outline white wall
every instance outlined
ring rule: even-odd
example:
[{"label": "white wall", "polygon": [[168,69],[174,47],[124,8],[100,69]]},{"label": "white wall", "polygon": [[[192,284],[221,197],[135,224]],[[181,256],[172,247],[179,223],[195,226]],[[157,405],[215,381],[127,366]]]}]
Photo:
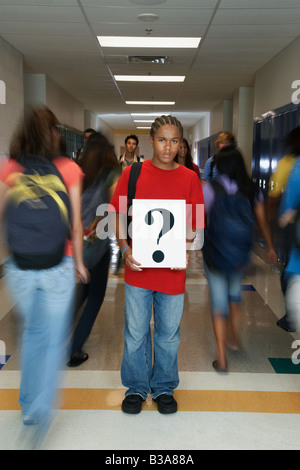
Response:
[{"label": "white wall", "polygon": [[113,144],[114,140],[114,136],[113,129],[95,113],[89,110],[85,110],[84,113],[84,126],[83,130],[90,128],[94,129],[96,131],[101,133]]},{"label": "white wall", "polygon": [[62,88],[48,76],[43,74],[24,73],[24,96],[25,106],[29,105],[34,107],[43,105],[49,107],[57,117],[60,123],[80,131],[83,130],[84,122],[84,109],[82,104]]},{"label": "white wall", "polygon": [[[253,121],[255,117],[292,102],[292,93],[296,91],[292,87],[292,83],[296,80],[300,80],[300,36],[293,43],[288,46],[269,62],[256,72],[254,87],[241,87],[236,89],[232,97],[233,109],[231,104],[221,103],[213,109],[210,115],[210,124],[205,126],[201,120],[188,130],[189,138],[189,142],[196,142],[205,138],[221,130],[230,130],[236,135],[239,145],[244,153],[247,165],[249,170],[251,165],[253,133]],[[232,131],[230,128],[230,113],[232,113]]]},{"label": "white wall", "polygon": [[186,137],[190,145],[193,158],[195,162],[197,162],[197,158],[196,147],[197,142],[207,137],[209,137],[210,133],[210,113],[207,113],[204,117],[199,120],[196,124],[185,133],[185,137]]},{"label": "white wall", "polygon": [[293,43],[288,46],[262,68],[256,72],[255,81],[254,108],[254,117],[261,115],[269,111],[290,103],[293,91],[291,87],[294,80],[300,80],[300,36]]},{"label": "white wall", "polygon": [[[1,163],[1,159],[7,157],[11,137],[23,114],[24,108],[23,77],[23,55],[0,37],[0,79],[5,85],[5,103],[0,105],[0,165]],[[0,265],[4,260],[4,255],[5,251],[3,237],[0,235]]]},{"label": "white wall", "polygon": [[46,105],[46,76],[43,74],[34,74],[24,73],[24,103],[25,107],[27,106],[42,105]]},{"label": "white wall", "polygon": [[211,111],[210,116],[210,135],[213,135],[223,130],[223,114],[224,110],[223,105],[223,101],[221,101],[218,106],[217,106]]},{"label": "white wall", "polygon": [[0,158],[7,155],[11,136],[23,114],[24,106],[23,73],[23,55],[10,45],[10,44],[0,37],[0,79],[5,83],[6,93],[6,104],[0,104]]},{"label": "white wall", "polygon": [[110,143],[114,145],[114,132],[112,128],[104,121],[98,116],[97,117],[96,130],[102,133],[110,142]]},{"label": "white wall", "polygon": [[77,100],[74,96],[70,95],[67,91],[62,88],[49,77],[47,75],[46,88],[46,102],[47,106],[51,109],[61,123],[77,130],[83,130],[84,120],[84,108],[82,103]]},{"label": "white wall", "polygon": [[234,92],[233,107],[233,120],[232,131],[237,140],[238,146],[242,151],[248,172],[251,174],[252,162],[253,125],[253,118],[254,96],[254,87],[241,87]]}]

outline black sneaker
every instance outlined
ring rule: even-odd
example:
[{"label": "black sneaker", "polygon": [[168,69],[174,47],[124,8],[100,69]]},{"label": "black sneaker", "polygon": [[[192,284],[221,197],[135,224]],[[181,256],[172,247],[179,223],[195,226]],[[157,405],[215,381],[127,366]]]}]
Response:
[{"label": "black sneaker", "polygon": [[153,400],[157,403],[158,407],[158,411],[163,414],[169,414],[177,412],[177,403],[173,396],[174,395],[162,394],[155,399]]},{"label": "black sneaker", "polygon": [[126,413],[133,414],[138,414],[140,413],[142,408],[142,404],[144,400],[140,395],[136,394],[131,394],[126,396],[122,403],[122,411]]},{"label": "black sneaker", "polygon": [[288,332],[296,332],[296,330],[291,324],[288,319],[288,317],[286,314],[285,316],[281,318],[281,319],[277,321],[277,326],[278,326],[283,329],[287,331]]}]

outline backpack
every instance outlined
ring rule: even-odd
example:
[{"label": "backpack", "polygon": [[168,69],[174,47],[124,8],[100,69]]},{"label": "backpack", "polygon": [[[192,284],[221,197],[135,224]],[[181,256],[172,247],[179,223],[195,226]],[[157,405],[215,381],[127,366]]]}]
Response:
[{"label": "backpack", "polygon": [[106,184],[107,177],[111,169],[108,168],[103,170],[95,182],[84,191],[81,198],[81,217],[84,235],[83,246],[83,257],[85,266],[89,269],[91,269],[97,265],[103,256],[110,248],[110,240],[108,236],[103,239],[94,236],[91,240],[88,235],[90,231],[95,229],[98,222],[96,213],[99,205],[109,203]]},{"label": "backpack", "polygon": [[249,201],[240,191],[232,195],[228,194],[219,182],[215,181],[211,183],[215,193],[215,200],[211,209],[209,220],[204,232],[204,237],[203,256],[205,261],[209,268],[218,270],[225,273],[229,274],[236,271],[243,271],[249,262],[252,243],[253,242],[254,218],[253,210]]},{"label": "backpack", "polygon": [[69,196],[62,177],[54,164],[48,160],[36,157],[30,157],[23,161],[24,172],[20,174],[14,186],[9,189],[8,193],[9,197],[5,215],[6,230],[8,245],[14,260],[20,269],[49,269],[59,264],[64,256],[65,245],[70,233],[70,225],[71,209]]},{"label": "backpack", "polygon": [[[127,213],[128,215],[130,209],[132,205],[132,202],[135,197],[136,188],[136,184],[140,174],[143,162],[134,162],[131,166],[131,167],[128,184],[128,211]],[[130,245],[131,239],[131,238],[128,232],[128,228],[131,222],[131,216],[127,215],[127,239],[129,245]]]}]

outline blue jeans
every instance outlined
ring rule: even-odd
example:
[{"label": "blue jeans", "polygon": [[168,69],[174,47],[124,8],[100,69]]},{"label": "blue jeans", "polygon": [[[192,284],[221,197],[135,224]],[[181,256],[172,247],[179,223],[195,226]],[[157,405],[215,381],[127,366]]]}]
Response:
[{"label": "blue jeans", "polygon": [[[183,311],[184,295],[170,295],[125,284],[125,310],[124,351],[121,372],[123,386],[128,387],[125,395],[138,394],[146,399],[149,392],[154,399],[161,394],[173,395],[175,389],[179,383],[177,356],[178,347],[180,342],[180,323]],[[153,338],[154,354],[152,365],[152,344],[150,323],[152,314],[152,306],[153,304],[154,326]]]},{"label": "blue jeans", "polygon": [[287,277],[287,286],[285,294],[285,301],[286,311],[291,325],[298,333],[300,330],[300,275],[295,273]]},{"label": "blue jeans", "polygon": [[74,258],[65,257],[59,265],[50,269],[42,270],[20,270],[11,258],[6,264],[5,271],[9,291],[16,302],[16,306],[24,324],[21,369],[22,373],[19,400],[23,414],[39,422],[47,423],[53,406],[58,385],[59,370],[66,358],[66,341],[73,313],[73,305],[75,282]]},{"label": "blue jeans", "polygon": [[243,273],[237,271],[233,273],[228,274],[209,268],[204,261],[204,267],[210,290],[211,303],[212,315],[215,315],[227,317],[229,316],[229,303],[241,303],[241,286],[243,277]]}]

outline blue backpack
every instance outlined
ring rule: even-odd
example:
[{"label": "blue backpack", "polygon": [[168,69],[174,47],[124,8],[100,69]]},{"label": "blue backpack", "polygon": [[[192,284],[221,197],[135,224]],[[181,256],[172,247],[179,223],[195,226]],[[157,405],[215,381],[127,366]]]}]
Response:
[{"label": "blue backpack", "polygon": [[16,264],[22,269],[49,269],[59,264],[64,256],[65,245],[70,233],[70,217],[71,211],[69,197],[62,176],[51,161],[36,157],[25,158],[22,164],[25,168],[24,172],[17,176],[15,184],[8,190],[8,202],[5,215],[6,232],[8,245]]},{"label": "blue backpack", "polygon": [[249,263],[253,237],[254,223],[255,219],[251,205],[248,199],[239,191],[232,195],[228,194],[219,182],[214,181],[210,183],[215,191],[215,200],[211,209],[208,222],[205,231],[204,236],[203,257],[208,267],[228,274],[238,271],[242,272]]}]

